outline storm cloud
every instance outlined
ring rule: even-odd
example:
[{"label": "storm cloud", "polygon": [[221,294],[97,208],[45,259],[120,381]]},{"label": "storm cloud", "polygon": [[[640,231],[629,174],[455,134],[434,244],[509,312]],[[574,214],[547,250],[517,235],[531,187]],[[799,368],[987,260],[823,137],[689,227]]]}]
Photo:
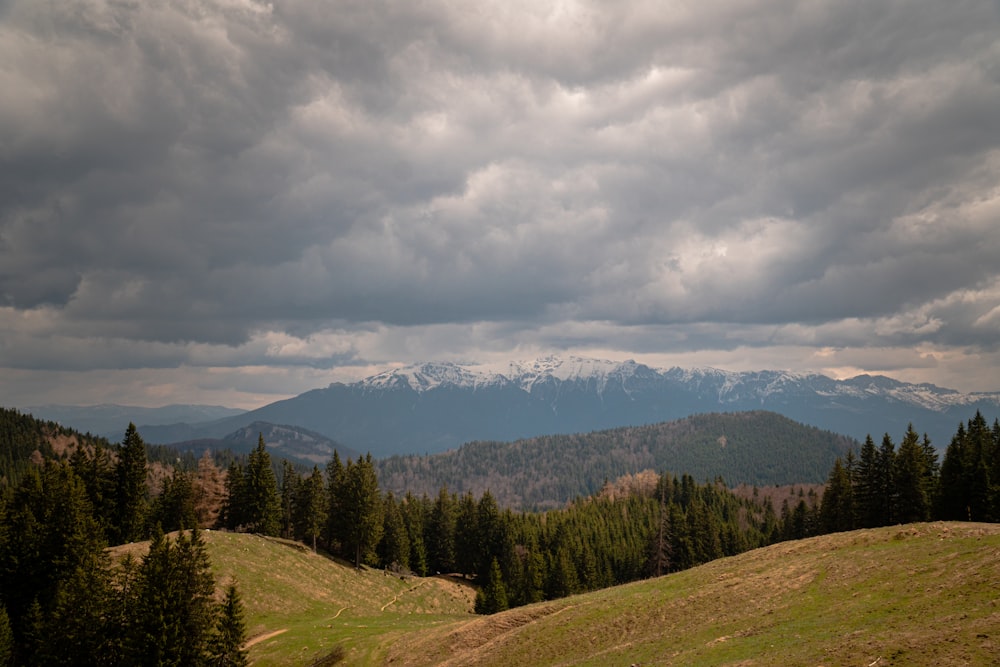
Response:
[{"label": "storm cloud", "polygon": [[1000,327],[1000,7],[996,1],[917,2],[805,1],[407,3],[221,0],[44,2],[15,0],[0,5],[0,363],[0,403],[76,402],[214,402],[248,405],[389,365],[427,359],[486,360],[570,351],[670,363],[846,373],[872,371],[964,389],[995,389]]}]

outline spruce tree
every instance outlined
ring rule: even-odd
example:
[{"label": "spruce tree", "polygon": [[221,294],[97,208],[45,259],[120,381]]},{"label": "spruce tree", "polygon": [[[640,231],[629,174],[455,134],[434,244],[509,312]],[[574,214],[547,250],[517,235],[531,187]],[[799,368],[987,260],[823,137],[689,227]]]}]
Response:
[{"label": "spruce tree", "polygon": [[232,583],[227,589],[225,598],[220,611],[214,634],[210,641],[210,654],[212,667],[244,667],[249,664],[247,652],[243,647],[246,641],[246,630],[244,618],[244,608],[237,589]]},{"label": "spruce tree", "polygon": [[315,466],[310,476],[299,482],[295,502],[294,511],[295,535],[297,539],[305,539],[310,543],[314,552],[317,550],[317,541],[326,526],[329,502],[327,498],[323,473]]},{"label": "spruce tree", "polygon": [[296,512],[302,479],[294,467],[287,459],[282,459],[282,476],[280,490],[280,496],[281,516],[279,533],[281,537],[288,539],[296,538]]},{"label": "spruce tree", "polygon": [[146,522],[148,506],[148,497],[146,484],[147,470],[147,461],[145,445],[134,424],[130,422],[118,451],[118,463],[116,469],[116,479],[115,496],[116,518],[114,532],[118,544],[138,541],[146,537]]},{"label": "spruce tree", "polygon": [[507,590],[503,580],[500,565],[495,557],[491,562],[486,578],[485,586],[476,594],[475,611],[481,614],[492,614],[509,609]]},{"label": "spruce tree", "polygon": [[918,435],[910,423],[894,459],[894,473],[896,508],[895,520],[900,523],[908,523],[928,520],[930,516],[930,498],[928,497],[926,477],[927,473],[925,453],[920,443]]},{"label": "spruce tree", "polygon": [[820,512],[820,521],[823,532],[829,533],[853,530],[855,509],[854,510],[853,490],[850,477],[839,456],[835,462],[828,479],[826,488],[822,497]]},{"label": "spruce tree", "polygon": [[881,525],[881,504],[879,500],[878,451],[872,437],[868,434],[862,447],[856,471],[856,478],[854,482],[855,498],[860,527],[865,528],[871,528]]},{"label": "spruce tree", "polygon": [[402,514],[393,494],[389,492],[384,499],[382,540],[379,545],[379,555],[383,567],[409,569],[410,549],[409,537]]},{"label": "spruce tree", "polygon": [[434,503],[428,524],[428,540],[429,564],[431,571],[448,573],[454,572],[456,568],[455,555],[455,541],[456,521],[453,498],[446,487],[442,486]]},{"label": "spruce tree", "polygon": [[896,522],[895,446],[890,435],[885,433],[876,457],[876,486],[878,509],[878,526],[890,525]]},{"label": "spruce tree", "polygon": [[346,530],[345,515],[342,505],[346,497],[346,471],[338,452],[335,448],[332,458],[326,467],[327,487],[326,499],[328,503],[324,535],[329,549],[333,552],[338,552],[344,555],[343,550]]},{"label": "spruce tree", "polygon": [[260,433],[256,449],[250,453],[245,473],[243,477],[243,492],[246,504],[244,508],[247,531],[269,536],[277,536],[280,530],[281,504],[275,475],[262,433]]},{"label": "spruce tree", "polygon": [[364,458],[360,458],[353,466],[349,460],[345,473],[345,491],[341,508],[346,525],[345,546],[354,559],[355,567],[360,568],[363,561],[370,557],[381,538],[383,529],[383,503],[370,453]]},{"label": "spruce tree", "polygon": [[936,517],[945,520],[969,520],[969,505],[967,484],[968,476],[966,469],[968,457],[966,451],[968,447],[966,433],[964,425],[960,423],[945,452],[940,471],[940,484],[937,502]]}]

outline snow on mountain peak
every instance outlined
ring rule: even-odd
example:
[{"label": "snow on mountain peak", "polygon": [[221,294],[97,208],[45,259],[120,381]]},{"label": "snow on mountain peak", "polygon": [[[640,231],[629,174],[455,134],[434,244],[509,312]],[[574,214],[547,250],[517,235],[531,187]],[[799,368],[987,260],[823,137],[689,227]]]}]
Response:
[{"label": "snow on mountain peak", "polygon": [[[668,369],[647,368],[662,379],[697,387],[698,391],[716,395],[722,404],[754,397],[764,403],[770,395],[786,393],[805,393],[832,398],[852,396],[857,398],[879,395],[901,403],[912,404],[936,411],[985,399],[1000,404],[1000,394],[966,394],[926,384],[910,384],[882,376],[859,376],[845,380],[835,380],[823,375],[770,370],[749,372],[728,371],[709,367],[683,369],[677,367]],[[388,370],[357,383],[365,388],[385,390],[406,387],[417,392],[426,392],[445,385],[471,389],[492,385],[513,385],[528,393],[547,383],[583,382],[592,384],[602,394],[610,383],[623,384],[644,366],[632,360],[622,362],[573,356],[548,356],[533,360],[511,362],[504,364],[462,364],[450,362],[422,363]]]}]

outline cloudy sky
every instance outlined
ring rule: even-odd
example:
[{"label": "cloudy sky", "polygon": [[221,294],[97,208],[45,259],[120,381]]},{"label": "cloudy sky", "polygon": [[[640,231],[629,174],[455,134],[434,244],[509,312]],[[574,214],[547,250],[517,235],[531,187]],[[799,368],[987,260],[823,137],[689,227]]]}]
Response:
[{"label": "cloudy sky", "polygon": [[338,380],[362,377],[395,364],[429,360],[488,362],[569,353],[669,365],[817,371],[841,378],[867,371],[969,391],[1000,388],[1000,1],[724,0],[518,2],[243,0],[2,0],[0,15],[0,405],[209,403],[250,408]]}]

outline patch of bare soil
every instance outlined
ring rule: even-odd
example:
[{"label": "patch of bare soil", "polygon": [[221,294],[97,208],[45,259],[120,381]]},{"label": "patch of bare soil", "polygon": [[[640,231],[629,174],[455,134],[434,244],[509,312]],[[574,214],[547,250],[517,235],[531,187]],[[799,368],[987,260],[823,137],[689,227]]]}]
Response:
[{"label": "patch of bare soil", "polygon": [[289,630],[286,628],[281,629],[259,635],[248,640],[243,647],[245,649],[249,648],[257,644],[284,633]]}]

